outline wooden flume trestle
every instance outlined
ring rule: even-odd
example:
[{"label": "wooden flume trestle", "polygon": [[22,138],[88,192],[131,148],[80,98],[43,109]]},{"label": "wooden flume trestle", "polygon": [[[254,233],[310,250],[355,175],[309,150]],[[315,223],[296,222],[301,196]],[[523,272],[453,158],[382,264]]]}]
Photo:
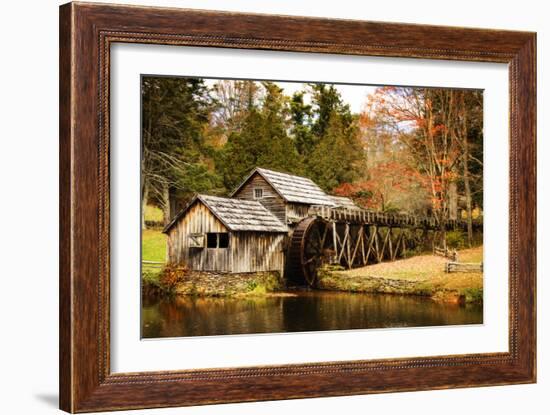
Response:
[{"label": "wooden flume trestle", "polygon": [[[447,220],[442,227],[434,218],[376,212],[363,209],[332,208],[324,206],[311,206],[307,217],[297,222],[292,232],[288,248],[286,273],[291,283],[300,284],[306,283],[310,286],[316,286],[318,269],[325,264],[338,264],[349,269],[383,261],[392,261],[419,250],[432,249],[440,241],[443,230],[466,229],[466,222],[461,220]],[[482,226],[482,222],[478,220],[473,223],[476,228]]]}]

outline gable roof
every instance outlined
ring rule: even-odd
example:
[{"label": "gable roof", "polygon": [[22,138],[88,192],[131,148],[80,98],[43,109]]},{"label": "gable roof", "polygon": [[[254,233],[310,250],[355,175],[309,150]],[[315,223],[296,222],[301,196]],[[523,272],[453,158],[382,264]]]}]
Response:
[{"label": "gable roof", "polygon": [[199,201],[203,203],[212,213],[219,220],[231,231],[249,231],[272,232],[288,232],[287,227],[258,201],[253,201],[237,199],[233,199],[199,194],[195,196],[189,204],[176,215],[168,225],[163,229],[164,233],[168,232],[191,207],[195,202]]},{"label": "gable roof", "polygon": [[265,179],[280,196],[287,202],[300,203],[312,205],[319,205],[334,206],[334,203],[330,196],[325,193],[322,189],[309,178],[274,171],[256,167],[235,190],[231,196],[234,196],[256,173]]}]

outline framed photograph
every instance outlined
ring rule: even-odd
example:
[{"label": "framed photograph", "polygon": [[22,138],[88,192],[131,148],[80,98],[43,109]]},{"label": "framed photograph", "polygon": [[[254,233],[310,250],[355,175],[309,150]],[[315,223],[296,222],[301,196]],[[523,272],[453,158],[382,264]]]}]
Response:
[{"label": "framed photograph", "polygon": [[69,3],[60,7],[60,407],[68,413],[527,383],[536,382],[535,266],[536,256],[536,64],[535,33],[98,4]]}]

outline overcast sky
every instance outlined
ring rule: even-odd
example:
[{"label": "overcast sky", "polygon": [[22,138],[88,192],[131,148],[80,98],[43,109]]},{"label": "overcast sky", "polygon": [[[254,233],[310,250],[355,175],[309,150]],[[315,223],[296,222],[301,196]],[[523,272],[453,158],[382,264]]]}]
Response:
[{"label": "overcast sky", "polygon": [[[344,103],[349,104],[352,112],[357,113],[361,111],[365,102],[367,95],[373,92],[376,87],[359,85],[346,85],[338,84],[334,85],[341,95]],[[285,90],[286,95],[291,95],[295,92],[303,89],[304,85],[303,83],[285,82],[277,82],[275,83]]]},{"label": "overcast sky", "polygon": [[[357,113],[361,111],[367,96],[375,90],[376,86],[356,85],[345,85],[339,84],[334,86],[340,93],[345,104],[350,104],[350,108],[353,113]],[[300,82],[274,82],[283,89],[286,95],[290,96],[295,92],[304,89],[305,84]],[[205,79],[205,83],[210,86],[211,86],[220,80],[214,79]],[[309,101],[306,95],[305,100],[307,104]]]}]

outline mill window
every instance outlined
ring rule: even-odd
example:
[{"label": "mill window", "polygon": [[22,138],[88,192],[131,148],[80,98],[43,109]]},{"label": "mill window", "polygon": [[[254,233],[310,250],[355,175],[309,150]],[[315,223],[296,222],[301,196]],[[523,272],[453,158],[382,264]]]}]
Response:
[{"label": "mill window", "polygon": [[218,236],[218,247],[221,248],[228,248],[229,244],[229,234],[227,233],[219,233]]},{"label": "mill window", "polygon": [[259,188],[255,188],[254,191],[254,197],[255,199],[259,199],[263,198],[263,189]]},{"label": "mill window", "polygon": [[207,233],[207,248],[216,248],[217,246],[217,234],[215,233]]},{"label": "mill window", "polygon": [[207,238],[207,248],[228,248],[229,246],[229,233],[208,233],[206,234]]}]

